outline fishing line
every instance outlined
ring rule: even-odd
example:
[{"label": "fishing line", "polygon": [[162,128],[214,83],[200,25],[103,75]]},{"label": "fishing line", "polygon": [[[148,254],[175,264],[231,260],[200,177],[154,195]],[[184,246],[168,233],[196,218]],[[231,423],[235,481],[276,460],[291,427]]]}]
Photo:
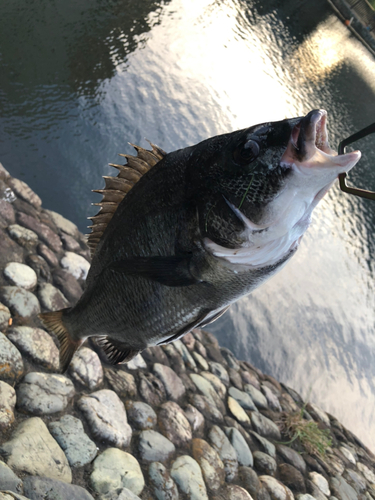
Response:
[{"label": "fishing line", "polygon": [[245,199],[252,184],[255,174],[256,173],[254,173],[246,190],[244,195],[238,208],[239,209],[241,209],[241,207]]}]

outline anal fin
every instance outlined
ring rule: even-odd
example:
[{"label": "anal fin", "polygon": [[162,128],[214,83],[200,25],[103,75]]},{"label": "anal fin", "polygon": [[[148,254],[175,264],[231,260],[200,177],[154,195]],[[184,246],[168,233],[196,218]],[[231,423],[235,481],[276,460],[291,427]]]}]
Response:
[{"label": "anal fin", "polygon": [[127,346],[121,345],[114,340],[109,337],[100,337],[96,339],[97,343],[102,349],[105,353],[108,360],[113,365],[127,362],[134,358],[140,351]]}]

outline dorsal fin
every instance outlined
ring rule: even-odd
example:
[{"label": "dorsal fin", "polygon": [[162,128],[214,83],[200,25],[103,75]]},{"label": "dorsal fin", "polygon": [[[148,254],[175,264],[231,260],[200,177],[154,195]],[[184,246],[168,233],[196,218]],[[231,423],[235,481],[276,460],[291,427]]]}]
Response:
[{"label": "dorsal fin", "polygon": [[162,159],[167,154],[162,149],[150,142],[152,150],[146,150],[138,146],[131,144],[136,150],[137,156],[125,154],[119,154],[127,159],[126,165],[108,164],[119,170],[117,177],[107,176],[103,176],[105,183],[105,189],[93,190],[93,192],[101,193],[103,197],[100,203],[93,204],[101,207],[97,215],[89,218],[92,222],[91,233],[88,237],[88,245],[90,249],[91,257],[93,257],[97,246],[108,224],[120,203],[130,190],[146,172]]}]

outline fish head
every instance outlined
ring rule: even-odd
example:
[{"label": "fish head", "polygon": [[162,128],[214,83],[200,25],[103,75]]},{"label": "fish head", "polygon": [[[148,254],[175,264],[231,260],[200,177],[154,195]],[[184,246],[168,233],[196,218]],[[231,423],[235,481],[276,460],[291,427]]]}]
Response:
[{"label": "fish head", "polygon": [[[358,161],[361,155],[358,150],[340,156],[329,147],[327,129],[327,113],[323,110],[313,110],[303,117],[262,124],[223,136],[221,148],[213,148],[212,162],[206,169],[210,182],[206,186],[209,192],[220,193],[230,209],[243,224],[240,238],[231,249],[239,254],[243,253],[254,265],[274,264],[282,255],[298,246],[302,236],[310,224],[312,211],[333,184],[340,173],[348,172]],[[213,251],[218,251],[218,246],[224,246],[207,232],[205,245]],[[259,254],[263,252],[263,257],[259,259],[249,259],[250,254]],[[267,252],[272,247],[274,252]]]}]

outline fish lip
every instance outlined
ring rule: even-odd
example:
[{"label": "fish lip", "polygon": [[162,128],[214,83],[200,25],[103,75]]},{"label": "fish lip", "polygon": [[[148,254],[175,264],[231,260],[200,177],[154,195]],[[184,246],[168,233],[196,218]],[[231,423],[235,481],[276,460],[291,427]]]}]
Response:
[{"label": "fish lip", "polygon": [[320,109],[310,111],[305,117],[304,117],[293,127],[290,138],[290,142],[296,151],[300,156],[308,154],[311,150],[316,148],[325,153],[331,155],[333,152],[330,147],[328,138],[327,123],[327,114],[326,110]]}]

